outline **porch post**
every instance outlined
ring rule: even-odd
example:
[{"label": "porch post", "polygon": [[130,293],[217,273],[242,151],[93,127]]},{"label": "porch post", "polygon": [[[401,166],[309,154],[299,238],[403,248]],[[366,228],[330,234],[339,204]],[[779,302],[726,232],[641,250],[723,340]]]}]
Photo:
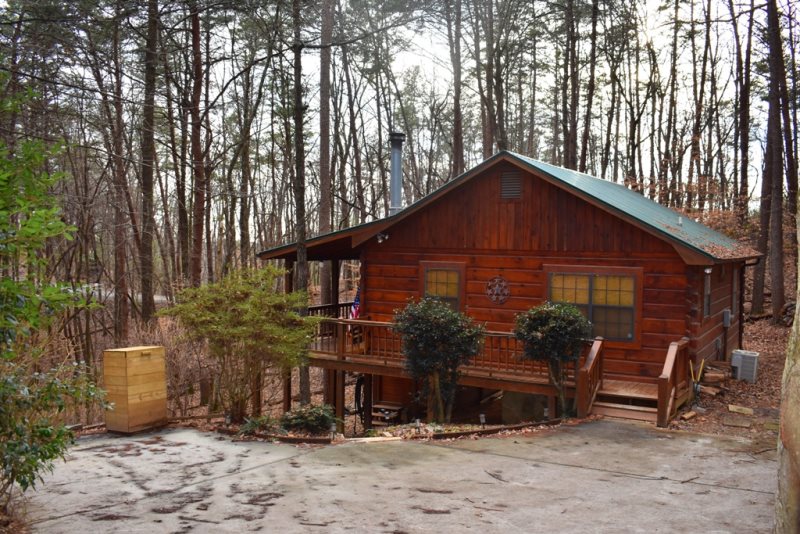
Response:
[{"label": "porch post", "polygon": [[294,278],[293,274],[294,260],[288,258],[284,260],[284,267],[286,271],[284,278],[284,283],[285,293],[292,293],[294,286]]},{"label": "porch post", "polygon": [[338,420],[337,425],[337,433],[344,433],[344,392],[345,372],[338,369],[335,373],[335,414]]},{"label": "porch post", "polygon": [[[338,310],[339,298],[339,288],[340,266],[340,260],[331,260],[331,304],[333,305],[334,309]],[[337,311],[337,319],[338,317],[338,313]]]},{"label": "porch post", "polygon": [[362,405],[364,412],[363,422],[365,431],[372,428],[373,395],[372,387],[373,387],[373,374],[364,374],[364,395]]},{"label": "porch post", "polygon": [[557,397],[553,395],[548,395],[548,419],[552,420],[557,417]]}]

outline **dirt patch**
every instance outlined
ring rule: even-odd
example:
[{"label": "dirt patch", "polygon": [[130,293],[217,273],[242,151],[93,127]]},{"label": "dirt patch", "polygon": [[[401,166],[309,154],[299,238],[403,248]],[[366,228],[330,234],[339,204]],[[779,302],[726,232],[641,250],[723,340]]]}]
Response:
[{"label": "dirt patch", "polygon": [[[766,440],[775,448],[778,432],[778,424],[780,412],[781,382],[785,359],[785,354],[790,328],[782,325],[771,325],[767,319],[745,324],[744,349],[759,352],[757,381],[753,384],[727,378],[720,388],[720,394],[714,397],[701,395],[692,409],[699,415],[688,421],[675,420],[671,423],[671,428],[711,434],[733,435]],[[753,409],[753,416],[732,413],[728,407],[732,405]]]},{"label": "dirt patch", "polygon": [[150,511],[157,514],[172,514],[181,510],[192,504],[201,503],[210,497],[213,493],[213,488],[210,486],[199,486],[196,491],[177,493],[171,493],[165,494],[165,498],[168,502],[160,506],[151,508]]},{"label": "dirt patch", "polygon": [[24,518],[13,515],[8,515],[1,510],[0,511],[0,534],[26,534],[31,531]]}]

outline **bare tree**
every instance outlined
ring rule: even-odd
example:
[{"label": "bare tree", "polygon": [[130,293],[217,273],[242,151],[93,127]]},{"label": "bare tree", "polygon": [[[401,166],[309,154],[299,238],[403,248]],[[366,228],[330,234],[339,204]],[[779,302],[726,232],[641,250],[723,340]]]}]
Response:
[{"label": "bare tree", "polygon": [[158,34],[158,0],[147,0],[147,31],[144,56],[145,70],[144,103],[142,125],[142,164],[141,168],[142,200],[142,238],[140,252],[141,296],[142,300],[141,309],[142,320],[146,323],[150,321],[155,310],[153,282],[153,235],[155,227],[154,214],[154,166],[155,156],[154,105],[155,100]]},{"label": "bare tree", "polygon": [[205,173],[204,149],[201,135],[203,126],[202,117],[200,110],[204,77],[201,41],[200,11],[197,0],[190,0],[189,4],[190,8],[192,65],[191,122],[191,166],[193,179],[192,234],[190,254],[190,283],[194,286],[199,286],[201,282],[203,249],[203,236],[206,202],[206,191],[207,187]]},{"label": "bare tree", "polygon": [[[293,83],[294,150],[295,154],[295,171],[293,188],[295,208],[295,229],[297,249],[297,258],[295,264],[295,289],[299,291],[306,291],[308,286],[308,267],[306,245],[305,173],[305,145],[303,135],[304,112],[302,78],[302,56],[303,46],[302,39],[301,0],[292,0],[292,20],[294,40],[292,44],[294,66]],[[307,365],[302,365],[300,369],[300,402],[304,404],[310,403],[311,397],[311,391],[309,370]]]}]

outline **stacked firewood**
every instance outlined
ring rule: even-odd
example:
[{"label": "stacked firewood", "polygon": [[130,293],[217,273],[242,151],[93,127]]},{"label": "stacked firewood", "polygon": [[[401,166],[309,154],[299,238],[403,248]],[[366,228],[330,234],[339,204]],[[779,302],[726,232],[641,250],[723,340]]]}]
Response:
[{"label": "stacked firewood", "polygon": [[699,395],[714,397],[725,391],[727,380],[732,376],[730,363],[726,362],[715,361],[711,364],[706,365],[702,374],[698,389]]}]

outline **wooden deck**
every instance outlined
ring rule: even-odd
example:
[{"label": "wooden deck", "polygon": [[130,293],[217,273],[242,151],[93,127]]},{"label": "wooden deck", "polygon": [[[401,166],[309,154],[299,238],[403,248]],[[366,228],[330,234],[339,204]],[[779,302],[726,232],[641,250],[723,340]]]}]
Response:
[{"label": "wooden deck", "polygon": [[[688,339],[672,343],[667,352],[663,371],[656,384],[603,378],[603,341],[598,337],[587,349],[576,364],[570,367],[566,391],[568,397],[576,397],[579,418],[594,413],[656,422],[660,426],[666,426],[681,404],[687,401],[691,392],[688,377]],[[407,377],[400,339],[389,323],[361,320],[331,318],[323,320],[318,326],[317,334],[309,348],[309,364],[326,369],[383,376]],[[461,368],[460,385],[549,396],[553,403],[558,391],[550,381],[546,363],[522,358],[522,345],[510,332],[487,332],[482,350],[471,362]]]}]

